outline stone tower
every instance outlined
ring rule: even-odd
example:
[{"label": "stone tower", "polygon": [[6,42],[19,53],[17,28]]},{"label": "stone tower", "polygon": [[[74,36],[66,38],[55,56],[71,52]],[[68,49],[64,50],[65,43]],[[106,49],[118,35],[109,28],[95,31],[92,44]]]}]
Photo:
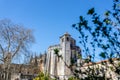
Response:
[{"label": "stone tower", "polygon": [[71,45],[70,47],[71,43],[71,37],[67,32],[62,36],[60,38],[60,46],[62,47],[61,51],[62,53],[61,54],[63,58],[63,59],[66,64],[63,64],[62,66],[64,70],[64,73],[63,71],[64,75],[69,76],[70,75],[70,71],[67,66],[70,66],[71,64]]}]

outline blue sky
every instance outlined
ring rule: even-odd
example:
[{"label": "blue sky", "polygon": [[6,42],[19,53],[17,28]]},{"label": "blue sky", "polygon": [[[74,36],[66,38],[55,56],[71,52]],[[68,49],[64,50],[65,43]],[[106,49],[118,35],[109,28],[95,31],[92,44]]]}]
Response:
[{"label": "blue sky", "polygon": [[50,45],[59,44],[59,37],[65,33],[66,32],[70,33],[72,37],[76,39],[77,45],[79,45],[80,47],[78,36],[78,32],[70,26],[74,23],[77,23],[79,20],[79,16],[81,15],[85,15],[88,9],[92,7],[96,7],[96,11],[100,13],[101,13],[110,8],[112,4],[112,0],[0,0],[0,19],[2,19],[7,18],[11,20],[15,23],[24,25],[26,27],[33,29],[35,38],[36,39],[35,43],[31,48],[32,51],[37,53],[44,52]]}]

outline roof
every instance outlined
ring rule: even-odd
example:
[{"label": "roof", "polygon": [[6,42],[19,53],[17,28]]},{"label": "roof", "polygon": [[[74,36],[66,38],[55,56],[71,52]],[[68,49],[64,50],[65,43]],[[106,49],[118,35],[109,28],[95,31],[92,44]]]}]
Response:
[{"label": "roof", "polygon": [[49,48],[58,47],[60,47],[60,44],[55,45],[49,46]]},{"label": "roof", "polygon": [[[106,59],[108,60],[103,60],[99,62],[90,62],[83,66],[84,67],[94,65],[104,63],[106,63],[110,61],[110,59]],[[112,58],[112,61],[120,60],[120,58]]]},{"label": "roof", "polygon": [[65,34],[60,37],[61,38],[64,36],[71,36],[67,31],[66,33],[63,33]]}]

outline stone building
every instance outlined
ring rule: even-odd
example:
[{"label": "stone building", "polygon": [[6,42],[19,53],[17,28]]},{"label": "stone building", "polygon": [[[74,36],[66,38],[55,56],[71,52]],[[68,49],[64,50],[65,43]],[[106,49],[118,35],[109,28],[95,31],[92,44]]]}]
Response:
[{"label": "stone building", "polygon": [[[72,63],[73,64],[74,63],[72,62],[77,63],[77,56],[82,54],[79,53],[81,52],[79,47],[77,46],[76,45],[76,41],[72,38],[70,34],[66,33],[64,35],[60,37],[60,44],[51,46],[48,48],[47,58],[46,63],[45,72],[46,72],[53,78],[59,78],[61,80],[68,79],[72,74],[72,73],[69,67]],[[59,53],[58,51],[58,55],[57,55],[53,52],[56,52],[53,50],[58,49]],[[60,56],[62,57],[59,57]]]},{"label": "stone building", "polygon": [[39,74],[37,73],[42,72],[46,71],[45,70],[46,58],[46,53],[43,54],[39,55],[41,56],[35,56],[34,58],[32,57],[31,56],[30,63],[34,68],[35,73]]},{"label": "stone building", "polygon": [[91,76],[97,77],[96,78],[96,80],[120,80],[120,59],[118,58],[113,58],[105,60],[98,62],[96,62],[92,63],[94,62],[84,63],[82,66],[78,67],[79,72],[80,70],[81,72],[79,73],[79,77],[82,79],[85,79],[86,80]]}]

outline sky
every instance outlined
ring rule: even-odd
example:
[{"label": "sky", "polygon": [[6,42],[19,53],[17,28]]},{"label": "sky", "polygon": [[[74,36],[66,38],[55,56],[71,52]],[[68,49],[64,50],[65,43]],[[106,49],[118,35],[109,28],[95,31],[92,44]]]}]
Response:
[{"label": "sky", "polygon": [[63,35],[66,31],[67,32],[76,40],[78,46],[82,46],[79,43],[79,34],[73,27],[72,29],[72,24],[79,22],[79,16],[81,15],[85,16],[88,9],[95,7],[96,11],[100,13],[101,13],[110,8],[112,4],[112,0],[0,0],[0,19],[9,19],[16,24],[21,24],[24,26],[33,30],[35,38],[35,42],[30,48],[32,52],[40,53],[44,53],[44,51],[48,51],[47,50],[50,45],[59,44],[59,37]]}]

